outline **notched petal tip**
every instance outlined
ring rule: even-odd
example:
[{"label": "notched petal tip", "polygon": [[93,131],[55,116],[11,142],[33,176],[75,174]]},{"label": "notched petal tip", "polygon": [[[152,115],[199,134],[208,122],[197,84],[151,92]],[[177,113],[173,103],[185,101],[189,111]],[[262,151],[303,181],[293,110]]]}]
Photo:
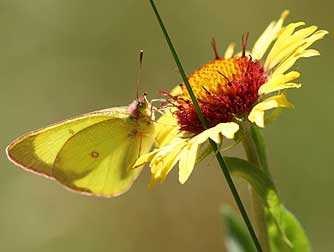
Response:
[{"label": "notched petal tip", "polygon": [[253,123],[254,123],[258,126],[263,128],[264,126],[264,112],[271,109],[279,107],[294,108],[293,104],[289,102],[284,94],[280,94],[266,99],[255,106],[254,107],[248,116],[248,120]]},{"label": "notched petal tip", "polygon": [[305,24],[304,22],[298,22],[296,23],[292,23],[283,28],[272,48],[265,62],[265,69],[268,71],[274,69],[273,74],[278,73],[283,73],[291,67],[292,67],[297,60],[302,57],[310,57],[314,56],[319,55],[319,52],[311,49],[307,50],[312,44],[318,40],[322,39],[328,32],[324,30],[318,30],[317,32],[318,27],[313,25],[297,30],[295,29]]},{"label": "notched petal tip", "polygon": [[236,133],[239,129],[239,124],[232,122],[227,123],[221,123],[211,128],[204,131],[190,140],[188,144],[183,150],[183,154],[180,159],[179,168],[179,181],[182,185],[187,181],[191,174],[194,168],[197,159],[199,147],[210,138],[211,139],[218,144],[220,144],[222,140],[222,136],[223,136],[229,139],[233,139]]},{"label": "notched petal tip", "polygon": [[222,135],[229,139],[234,139],[236,133],[239,129],[239,125],[237,123],[231,122],[227,122],[229,123],[221,123],[220,127],[220,131]]},{"label": "notched petal tip", "polygon": [[292,71],[286,74],[277,74],[273,75],[271,79],[266,83],[261,86],[258,91],[258,95],[263,95],[271,93],[277,91],[285,89],[296,88],[300,88],[302,84],[298,84],[289,82],[290,81],[296,79],[300,76],[300,73],[296,71]]}]

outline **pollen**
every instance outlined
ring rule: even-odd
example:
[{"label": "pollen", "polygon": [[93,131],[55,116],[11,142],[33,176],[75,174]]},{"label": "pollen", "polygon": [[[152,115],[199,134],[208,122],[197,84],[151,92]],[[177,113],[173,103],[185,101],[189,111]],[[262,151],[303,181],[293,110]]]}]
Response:
[{"label": "pollen", "polygon": [[[243,56],[224,59],[226,58],[218,58],[196,70],[188,79],[190,84],[197,99],[202,112],[210,128],[220,123],[234,121],[239,118],[241,119],[248,114],[256,103],[259,97],[258,92],[259,88],[267,81],[267,76],[259,61],[253,61],[249,56]],[[181,85],[181,94],[177,96],[173,96],[174,102],[176,109],[174,113],[177,119],[180,130],[197,134],[205,130],[202,125],[198,117],[190,97],[184,85]]]}]

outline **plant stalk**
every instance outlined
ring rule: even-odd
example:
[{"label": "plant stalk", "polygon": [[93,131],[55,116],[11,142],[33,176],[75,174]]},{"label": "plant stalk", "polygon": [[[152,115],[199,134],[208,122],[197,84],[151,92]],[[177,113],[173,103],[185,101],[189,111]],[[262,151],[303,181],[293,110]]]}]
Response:
[{"label": "plant stalk", "polygon": [[[263,252],[262,248],[254,230],[251,222],[244,207],[230,174],[222,156],[218,149],[217,144],[213,140],[209,139],[209,142],[216,157],[222,171],[228,184],[232,194],[238,206],[239,210],[251,236],[254,243],[258,251],[259,252]],[[189,83],[183,67],[170,38],[161,18],[153,0],[150,0],[150,3],[158,21],[166,40],[170,50],[176,63],[179,70],[182,78],[190,96],[192,100],[194,107],[201,122],[204,128],[207,129],[208,125],[206,120],[200,108],[197,100],[195,96]],[[270,251],[263,251],[268,252]]]},{"label": "plant stalk", "polygon": [[[262,138],[261,133],[257,127],[247,122],[243,123],[241,128],[242,132],[242,141],[243,145],[248,161],[253,164],[257,167],[265,172],[271,178],[268,167],[266,156],[264,143]],[[265,219],[265,206],[263,201],[257,194],[255,190],[249,187],[252,205],[253,213],[253,218],[257,235],[264,251],[269,252],[270,251],[268,235],[267,226]]]}]

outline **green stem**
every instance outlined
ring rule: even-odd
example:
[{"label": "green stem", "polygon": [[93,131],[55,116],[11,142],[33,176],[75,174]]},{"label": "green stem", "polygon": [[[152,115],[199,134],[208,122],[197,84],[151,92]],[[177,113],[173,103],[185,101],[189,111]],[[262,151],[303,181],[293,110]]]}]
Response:
[{"label": "green stem", "polygon": [[[243,219],[253,240],[256,247],[259,252],[263,252],[261,245],[257,238],[254,230],[250,220],[244,207],[237,190],[234,184],[230,174],[222,156],[218,149],[217,144],[213,140],[209,139],[210,144],[218,162],[229,186],[232,194],[237,204]],[[170,38],[156,7],[153,0],[150,0],[150,3],[158,21],[168,44],[170,50],[177,65],[185,85],[194,105],[194,107],[201,122],[204,128],[207,129],[208,125],[199,106],[198,102],[194,94],[178,56]]]},{"label": "green stem", "polygon": [[[247,157],[248,161],[253,164],[257,167],[262,170],[271,178],[268,166],[267,161],[264,142],[261,133],[257,127],[246,122],[242,124],[242,132],[243,136],[242,141]],[[264,204],[263,200],[259,197],[254,189],[250,188],[251,200],[252,198],[253,215],[254,217],[256,230],[260,241],[264,251],[269,251],[269,242],[268,238],[267,225],[265,219]]]}]

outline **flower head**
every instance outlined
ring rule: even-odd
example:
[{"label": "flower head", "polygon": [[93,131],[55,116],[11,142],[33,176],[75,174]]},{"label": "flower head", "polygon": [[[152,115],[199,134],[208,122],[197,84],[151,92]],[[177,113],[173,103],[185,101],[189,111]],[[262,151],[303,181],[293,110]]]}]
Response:
[{"label": "flower head", "polygon": [[[261,86],[266,83],[268,78],[264,69],[258,61],[245,56],[240,57],[224,58],[217,59],[203,66],[192,74],[189,79],[202,112],[208,123],[210,128],[220,123],[232,122],[239,118],[241,119],[249,114],[254,106],[257,102],[259,97],[258,91]],[[198,118],[196,111],[185,87],[181,84],[181,93],[174,97],[176,109],[174,113],[181,131],[188,131],[197,134],[205,130]]]},{"label": "flower head", "polygon": [[[265,111],[280,107],[293,107],[282,91],[292,88],[298,88],[302,85],[294,82],[300,75],[297,71],[288,71],[299,58],[319,55],[318,51],[309,48],[313,43],[326,35],[328,31],[318,30],[316,26],[311,26],[295,30],[305,24],[302,22],[292,23],[286,26],[282,25],[289,12],[285,10],[278,21],[273,21],[262,34],[254,45],[250,53],[246,51],[248,35],[242,44],[242,52],[234,55],[234,45],[232,44],[227,48],[224,57],[219,57],[214,45],[216,59],[202,66],[191,75],[188,80],[198,101],[200,108],[209,127],[208,129],[204,128],[197,114],[187,89],[182,84],[177,87],[169,95],[172,107],[158,121],[157,149],[137,160],[138,165],[149,161],[154,182],[164,179],[177,162],[179,162],[179,179],[182,184],[188,179],[201,152],[204,143],[210,138],[218,144],[221,144],[223,137],[233,139],[239,128],[239,122],[248,121],[264,128],[265,116]],[[271,45],[271,50],[267,52]]]}]

